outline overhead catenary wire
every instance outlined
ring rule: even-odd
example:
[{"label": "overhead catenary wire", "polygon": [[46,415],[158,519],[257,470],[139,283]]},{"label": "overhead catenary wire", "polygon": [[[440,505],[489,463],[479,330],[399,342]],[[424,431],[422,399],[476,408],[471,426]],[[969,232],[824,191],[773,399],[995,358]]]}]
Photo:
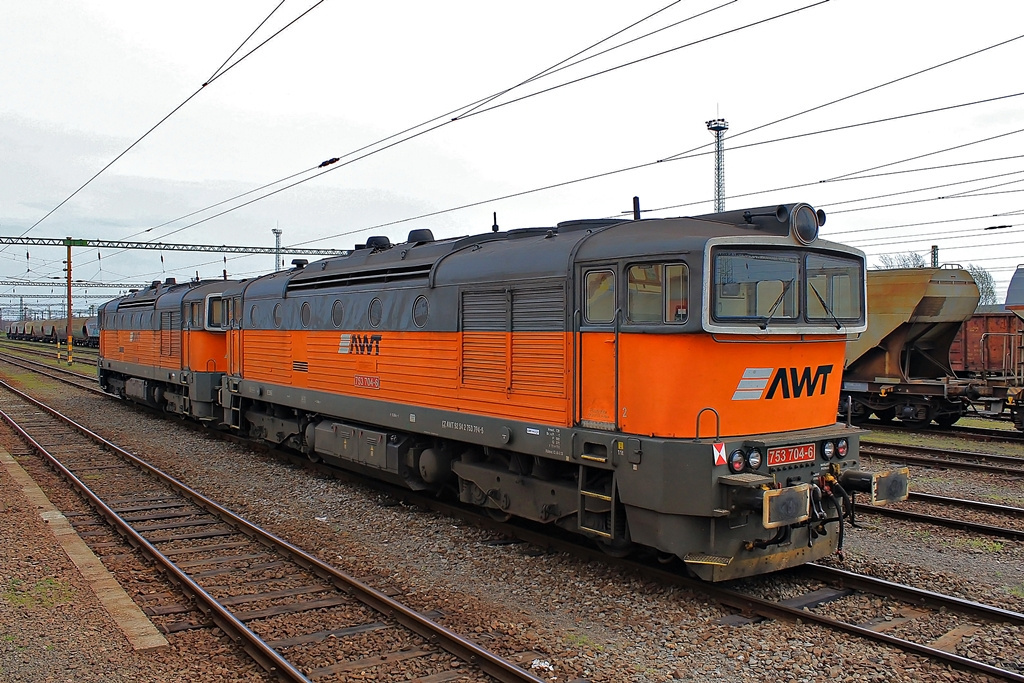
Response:
[{"label": "overhead catenary wire", "polygon": [[[378,226],[372,226],[374,227],[366,228],[361,228],[364,229],[373,229],[376,227],[380,227]],[[473,205],[466,205],[469,206],[476,206],[474,205],[479,204],[481,203],[477,203]],[[345,234],[350,233],[348,232],[344,233],[342,234]],[[639,168],[637,167],[630,167],[633,168]],[[592,177],[598,177],[596,176],[589,176]],[[489,201],[494,201],[492,200],[486,200]],[[434,214],[428,214],[431,215],[436,215]],[[194,223],[194,225],[197,224],[199,223]],[[355,231],[360,231],[358,230],[352,230]],[[746,132],[750,132],[748,131],[743,131]],[[1004,42],[1008,42],[1010,41],[1006,41]],[[991,48],[987,48],[985,49],[989,49]],[[945,62],[943,63],[947,63],[949,62]],[[556,186],[558,185],[554,185],[552,186]],[[221,215],[223,214],[219,214],[217,215]],[[305,244],[307,243],[303,243],[301,244]],[[408,219],[411,220],[413,219]],[[384,225],[379,225],[382,226]],[[993,45],[992,47],[994,47]],[[965,56],[967,56],[966,54]],[[962,56],[961,58],[963,58]],[[418,216],[417,218],[419,218]],[[334,237],[336,237],[335,235]]]},{"label": "overhead catenary wire", "polygon": [[[387,227],[512,198],[526,195],[653,166],[667,161],[661,158],[655,161],[647,162],[521,191],[425,213],[414,216],[334,234],[324,237],[297,243],[291,246],[305,245],[350,234]],[[901,120],[1023,96],[1024,92],[1016,93],[942,107],[925,110],[802,133],[794,134],[768,140],[732,146],[731,151],[771,144]],[[670,161],[679,161],[713,154],[714,150],[673,157]],[[1024,132],[1024,128],[1014,132]]]},{"label": "overhead catenary wire", "polygon": [[[539,191],[556,186],[549,186],[546,188],[540,188],[510,195],[503,197],[484,200],[473,204],[450,208],[413,217],[373,226],[368,228],[364,227],[353,230],[335,234],[331,237],[337,237],[380,228],[413,220],[421,219],[427,217],[456,210],[512,197]],[[824,130],[801,134],[797,137],[831,132],[848,128],[881,123],[897,119],[949,110],[949,109],[981,103],[988,102],[1003,98],[989,98],[989,99],[934,109],[927,110],[911,114],[907,114],[864,122]],[[786,136],[773,140],[763,141],[755,143],[749,143],[740,147],[747,147],[783,141],[793,138],[795,136]],[[289,245],[292,247],[310,244],[328,238],[319,238]],[[879,176],[913,172],[916,170],[928,170],[926,169],[913,169],[909,170],[876,174]],[[927,201],[937,201],[934,198],[917,201],[885,205],[882,206],[895,206],[914,203],[919,203]],[[843,178],[836,180],[853,180],[866,178],[871,176],[859,176],[855,177]],[[805,184],[802,186],[811,186],[825,181],[817,181]],[[1024,132],[1023,128],[1003,135],[1007,135],[1015,133]],[[585,179],[577,179],[572,181],[568,181],[569,183],[580,182]],[[939,168],[943,168],[943,166],[927,167],[928,169]],[[1011,97],[1018,96],[1024,93],[1016,93],[1018,94],[1003,97]],[[982,142],[993,138],[986,138],[975,142]],[[1000,159],[1012,159],[1018,157],[1013,156]],[[831,211],[830,213],[842,213],[843,211]],[[962,164],[953,164],[947,166],[956,166]],[[208,220],[216,216],[212,216],[203,220]],[[965,162],[968,163],[981,163],[979,162]],[[956,148],[962,147],[967,145],[961,145]],[[614,172],[622,172],[622,170],[618,170]],[[794,187],[799,187],[802,185],[795,185]],[[880,207],[869,207],[872,208],[882,208]],[[208,264],[198,264],[202,266]],[[696,157],[701,155],[692,155]],[[680,157],[675,160],[681,160]],[[590,178],[599,176],[590,176]],[[281,188],[279,191],[287,188]],[[783,189],[791,189],[789,188],[780,188]],[[652,164],[659,162],[651,162]],[[827,204],[822,206],[828,206]]]},{"label": "overhead catenary wire", "polygon": [[[252,54],[257,49],[284,30],[280,30],[261,44],[241,57],[235,62],[226,68],[222,65],[215,71],[213,76],[207,80],[196,90],[109,162],[73,192],[23,232],[20,236],[25,236],[79,193],[175,114],[200,93],[208,85]],[[232,57],[254,35],[250,34],[232,54]],[[300,19],[325,0],[319,0],[315,5],[301,15]],[[260,25],[261,27],[269,18],[269,14]],[[290,26],[299,18],[297,18],[283,28]],[[277,9],[280,4],[271,11],[271,16]]]},{"label": "overhead catenary wire", "polygon": [[[1016,36],[939,63],[858,91],[824,103],[746,130],[730,133],[730,140],[734,140],[738,137],[752,133],[770,126],[778,124],[886,87],[984,53],[997,48],[1002,47],[1019,40],[1024,39],[1024,34]],[[715,143],[706,143],[697,147],[671,155],[663,160],[668,161],[713,145]]]},{"label": "overhead catenary wire", "polygon": [[[581,178],[548,185],[530,190],[510,194],[461,205],[400,220],[376,225],[356,230],[334,234],[325,237],[298,243],[296,244],[308,244],[340,236],[351,234],[365,230],[372,230],[414,220],[435,216],[440,214],[464,209],[495,201],[499,201],[565,186],[625,172],[641,169],[658,163],[697,156],[693,152],[709,145],[703,145],[689,151],[666,157],[655,162],[651,162],[635,165],[598,174],[589,175]],[[852,98],[908,79],[963,60],[1011,43],[1024,38],[1024,34],[1022,34],[967,53],[897,78],[889,80],[877,85],[825,103],[767,123],[745,131],[738,132],[731,136],[732,140],[743,134],[760,130],[768,126],[797,117]],[[444,121],[430,129],[416,133],[391,144],[384,146],[343,163],[334,165],[333,167],[321,172],[262,195],[252,200],[239,204],[228,209],[176,229],[155,239],[161,239],[206,222],[274,195],[320,176],[326,173],[343,167],[401,143],[412,139],[459,119],[459,116],[454,119]],[[400,133],[393,135],[349,153],[335,159],[344,159],[348,156],[369,149],[383,142],[412,131],[421,126],[440,120],[443,117],[436,117],[425,123],[408,128]],[[228,200],[223,201],[209,207],[193,212],[184,217],[190,217],[252,193],[278,184],[287,180],[283,179],[266,184],[256,190],[252,190]],[[809,8],[822,3],[817,3],[772,17],[740,28],[745,28],[798,11]],[[577,82],[579,80],[575,80],[526,96],[529,97]],[[765,144],[793,138],[798,136],[789,137],[753,144]],[[496,106],[472,112],[476,115],[496,108]],[[802,135],[812,135],[835,130],[842,130],[843,128],[825,130]],[[287,177],[289,179],[316,169],[309,169]],[[665,51],[643,58],[645,60],[669,52]],[[643,60],[636,60],[614,68],[617,69]],[[740,29],[731,29],[733,30],[717,34],[713,37],[724,35]],[[920,115],[924,113],[933,113],[940,110],[930,110],[911,115]],[[448,113],[445,117],[462,109],[460,108]],[[868,122],[854,125],[868,125],[876,122]],[[587,77],[609,72],[605,70]],[[166,225],[182,218],[178,218],[163,224]],[[680,46],[669,51],[677,50],[686,46]],[[957,106],[967,106],[975,103],[969,103],[965,105]],[[519,101],[524,98],[520,98],[512,101]],[[743,145],[740,147],[746,147],[752,145]],[[605,41],[598,41],[597,45]],[[709,40],[706,37],[703,41]],[[523,83],[531,81],[529,79]]]},{"label": "overhead catenary wire", "polygon": [[574,66],[593,58],[645,38],[721,8],[734,3],[739,0],[730,0],[716,7],[636,38],[576,62],[571,61],[600,45],[631,29],[679,4],[683,0],[674,0],[669,4],[642,18],[553,65],[522,81],[517,84],[485,98],[471,105],[456,118],[461,118],[467,116],[483,106],[511,91],[556,71],[561,67]]},{"label": "overhead catenary wire", "polygon": [[[334,170],[391,148],[401,143],[408,142],[423,135],[444,127],[462,119],[467,111],[473,111],[474,115],[484,112],[473,110],[483,103],[488,102],[521,86],[551,75],[569,66],[574,66],[590,59],[589,57],[565,64],[569,61],[598,45],[602,44],[617,35],[655,16],[666,9],[678,3],[679,0],[676,0],[661,10],[654,12],[607,37],[563,60],[535,75],[515,85],[465,105],[456,108],[445,113],[409,127],[403,130],[372,142],[350,151],[331,158],[326,162],[268,183],[230,198],[163,223],[132,235],[135,236],[199,214],[238,199],[263,190],[324,167],[348,159],[346,162],[328,170]],[[231,209],[217,213],[202,220],[176,229],[172,232],[164,234],[154,239],[161,239],[198,225],[211,219],[216,218],[253,203],[253,201],[249,201]],[[271,196],[323,175],[325,171],[293,183],[257,198],[255,201]],[[702,16],[733,3],[727,2],[710,10],[693,15],[671,25],[675,26],[690,20],[698,16]],[[570,81],[541,92],[545,92],[572,84],[577,81]],[[605,51],[599,54],[604,54],[611,50],[623,46],[627,42]],[[659,31],[655,31],[640,37],[642,38],[653,35]],[[498,107],[491,107],[484,111],[488,111]],[[402,139],[393,142],[397,137]],[[349,158],[361,154],[354,159]],[[758,22],[747,27],[752,26],[762,22]],[[825,3],[829,0],[821,0]],[[540,93],[534,93],[531,97]],[[422,128],[426,130],[418,130]]]},{"label": "overhead catenary wire", "polygon": [[[946,164],[942,165],[900,170],[868,175],[862,175],[838,178],[830,180],[816,180],[729,195],[726,199],[732,200],[766,194],[811,187],[818,187],[825,183],[839,183],[853,181],[873,179],[887,176],[902,175],[953,168],[964,166],[997,162],[1024,158],[1024,154],[1010,156]],[[708,203],[707,197],[683,203],[656,207],[643,210],[648,213],[654,213]],[[1023,129],[1014,132],[1024,132]]]}]

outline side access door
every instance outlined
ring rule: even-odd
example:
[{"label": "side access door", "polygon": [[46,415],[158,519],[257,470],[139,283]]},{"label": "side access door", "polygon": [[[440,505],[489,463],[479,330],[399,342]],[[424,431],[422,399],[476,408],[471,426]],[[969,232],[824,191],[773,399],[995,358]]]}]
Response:
[{"label": "side access door", "polygon": [[580,426],[595,429],[616,430],[618,423],[617,409],[618,321],[621,315],[617,292],[619,276],[616,264],[584,265],[577,271],[577,306],[576,324],[577,334],[577,421]]},{"label": "side access door", "polygon": [[230,298],[225,298],[221,301],[227,308],[226,316],[227,320],[227,348],[228,374],[235,377],[241,376],[243,363],[242,352],[242,303],[240,295]]}]

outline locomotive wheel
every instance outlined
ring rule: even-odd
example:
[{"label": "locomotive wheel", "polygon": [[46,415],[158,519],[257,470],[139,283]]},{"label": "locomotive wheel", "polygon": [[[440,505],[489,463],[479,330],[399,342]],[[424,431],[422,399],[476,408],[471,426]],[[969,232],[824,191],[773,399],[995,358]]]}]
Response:
[{"label": "locomotive wheel", "polygon": [[631,554],[634,549],[633,542],[622,540],[613,541],[599,540],[595,540],[596,545],[606,554],[612,557],[619,558],[624,558]]},{"label": "locomotive wheel", "polygon": [[884,423],[888,423],[892,421],[896,416],[896,407],[890,407],[882,410],[875,411],[875,415],[879,421]]},{"label": "locomotive wheel", "polygon": [[488,507],[484,509],[490,517],[496,521],[501,522],[507,522],[511,518],[511,514],[502,510],[495,508]]}]

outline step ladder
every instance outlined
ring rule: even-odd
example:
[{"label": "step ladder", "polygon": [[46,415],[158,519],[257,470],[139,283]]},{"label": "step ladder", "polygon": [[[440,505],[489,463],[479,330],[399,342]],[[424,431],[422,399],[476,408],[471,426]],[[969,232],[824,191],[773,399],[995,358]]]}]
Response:
[{"label": "step ladder", "polygon": [[[619,528],[619,524],[621,515],[612,471],[597,468],[586,465],[580,465],[578,480],[579,503],[578,508],[578,528],[582,531],[594,534],[610,540],[620,539],[624,535]],[[593,508],[598,508],[597,511],[588,511],[588,505]]]}]

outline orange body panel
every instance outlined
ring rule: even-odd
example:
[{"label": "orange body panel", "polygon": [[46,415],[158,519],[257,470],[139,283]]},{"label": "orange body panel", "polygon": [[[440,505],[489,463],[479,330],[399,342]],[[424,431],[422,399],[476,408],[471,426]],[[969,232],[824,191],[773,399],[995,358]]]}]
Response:
[{"label": "orange body panel", "polygon": [[244,379],[307,388],[330,393],[521,420],[568,426],[571,420],[570,335],[562,333],[472,333],[382,332],[378,341],[369,332],[357,334],[368,341],[365,347],[352,342],[354,335],[335,332],[245,330],[243,334]]},{"label": "orange body panel", "polygon": [[582,333],[579,346],[580,352],[580,418],[583,423],[594,425],[599,424],[612,429],[616,423],[615,410],[615,371],[616,349],[614,333],[595,333]]},{"label": "orange body panel", "polygon": [[[177,370],[181,369],[180,332],[162,332],[151,330],[105,330],[101,340],[101,355],[108,360]],[[176,340],[170,335],[177,335]]]},{"label": "orange body panel", "polygon": [[[846,338],[812,341],[753,338],[715,338],[710,335],[648,335],[622,334],[619,338],[619,423],[623,432],[690,439],[696,436],[696,417],[704,407],[714,408],[721,417],[721,437],[805,429],[834,424],[839,397]],[[747,369],[766,375],[759,398],[756,390],[741,400],[736,396]],[[709,411],[702,419],[701,437],[714,436],[714,417]],[[808,372],[814,388],[804,381],[804,372]],[[784,375],[771,391],[779,372]]]},{"label": "orange body panel", "polygon": [[[617,398],[619,428],[625,432],[671,438],[694,438],[697,414],[704,408],[715,408],[721,419],[721,437],[813,428],[834,424],[846,339],[719,338],[700,334],[621,334],[587,333],[580,337],[580,419],[613,428]],[[468,333],[384,332],[379,335],[331,332],[246,330],[242,334],[241,353],[245,360],[245,379],[383,401],[562,426],[572,425],[572,336],[566,333]],[[760,394],[737,399],[737,391],[748,370],[763,375]],[[701,436],[714,435],[714,415],[704,415]],[[614,380],[617,361],[620,379]]]},{"label": "orange body panel", "polygon": [[183,336],[183,356],[185,360],[185,367],[195,372],[225,372],[227,367],[226,348],[226,335],[222,332],[212,332],[204,330],[189,330]]},{"label": "orange body panel", "polygon": [[230,329],[226,332],[227,358],[228,374],[239,377],[242,373],[242,340],[243,334],[241,330],[235,329]]}]

